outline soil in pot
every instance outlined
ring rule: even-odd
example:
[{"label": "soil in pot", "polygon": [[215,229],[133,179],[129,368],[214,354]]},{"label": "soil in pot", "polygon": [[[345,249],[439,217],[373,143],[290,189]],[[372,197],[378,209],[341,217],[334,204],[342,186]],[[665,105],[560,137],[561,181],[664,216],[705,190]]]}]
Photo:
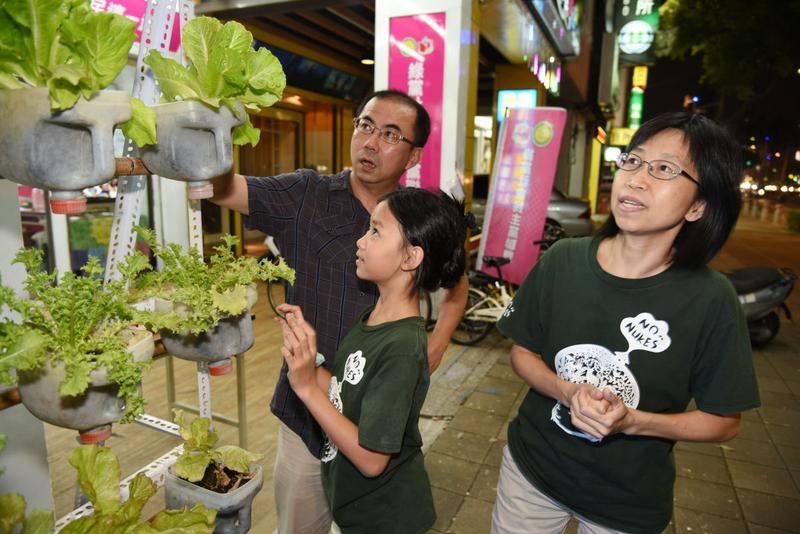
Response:
[{"label": "soil in pot", "polygon": [[227,493],[237,489],[255,476],[257,472],[256,469],[249,473],[239,473],[215,462],[211,462],[207,468],[202,479],[195,484],[208,490],[220,493]]}]

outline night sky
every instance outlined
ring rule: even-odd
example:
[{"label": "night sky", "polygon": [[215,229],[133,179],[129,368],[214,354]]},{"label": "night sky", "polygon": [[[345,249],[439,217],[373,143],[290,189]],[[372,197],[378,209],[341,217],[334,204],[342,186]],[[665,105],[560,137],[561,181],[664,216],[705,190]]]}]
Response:
[{"label": "night sky", "polygon": [[703,71],[700,57],[692,57],[681,61],[660,59],[650,68],[645,96],[643,121],[661,113],[683,109],[684,95],[697,95],[700,100],[697,106],[699,111],[728,125],[746,149],[752,142],[758,148],[745,155],[746,159],[767,164],[766,156],[782,151],[781,157],[788,157],[786,174],[800,174],[800,163],[794,159],[795,151],[800,149],[800,97],[800,75],[796,73],[781,80],[763,80],[763,89],[752,101],[742,103],[732,98],[726,99],[722,108],[719,92],[714,87],[699,82]]}]

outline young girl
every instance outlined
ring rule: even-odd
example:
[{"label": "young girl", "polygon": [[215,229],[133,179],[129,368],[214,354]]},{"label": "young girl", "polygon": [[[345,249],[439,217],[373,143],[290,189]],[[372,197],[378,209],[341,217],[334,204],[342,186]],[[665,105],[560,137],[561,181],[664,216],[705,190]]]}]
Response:
[{"label": "young girl", "polygon": [[277,308],[287,317],[279,320],[285,337],[282,352],[288,366],[290,385],[328,436],[322,459],[323,482],[334,520],[344,534],[359,533],[412,534],[425,532],[434,524],[435,514],[429,480],[424,468],[418,419],[429,385],[426,332],[419,305],[419,291],[453,287],[465,271],[465,224],[460,206],[450,197],[411,187],[388,194],[374,209],[367,233],[357,242],[356,264],[358,277],[376,284],[380,295],[375,306],[366,309],[339,345],[332,370],[314,366],[319,360],[314,331],[297,306],[284,304]]},{"label": "young girl", "polygon": [[493,517],[492,533],[562,533],[571,515],[580,519],[580,533],[661,533],[672,515],[675,468],[672,451],[676,441],[722,442],[733,438],[740,428],[740,413],[760,405],[746,325],[735,291],[726,278],[705,265],[724,244],[740,213],[741,149],[725,130],[704,116],[673,112],[649,120],[636,132],[627,151],[619,155],[611,193],[611,215],[597,237],[563,240],[549,250],[523,283],[497,328],[515,342],[510,355],[513,369],[531,388],[509,428]]}]

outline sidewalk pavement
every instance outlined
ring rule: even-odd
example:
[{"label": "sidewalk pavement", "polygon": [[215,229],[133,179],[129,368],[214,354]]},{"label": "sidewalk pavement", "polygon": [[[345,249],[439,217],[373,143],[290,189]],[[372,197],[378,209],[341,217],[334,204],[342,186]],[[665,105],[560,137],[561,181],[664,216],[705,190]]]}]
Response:
[{"label": "sidewalk pavement", "polygon": [[[667,533],[716,534],[773,534],[800,531],[800,349],[800,325],[783,322],[780,333],[766,348],[753,352],[763,407],[743,414],[742,427],[738,438],[723,444],[678,443],[675,450],[677,473],[674,496],[675,512]],[[431,480],[438,518],[431,533],[489,534],[501,458],[509,421],[514,418],[528,389],[509,366],[510,342],[494,331],[479,346],[461,349],[447,359],[441,370],[434,374],[420,423],[425,444],[426,466]],[[566,532],[575,532],[575,524],[570,524]]]}]

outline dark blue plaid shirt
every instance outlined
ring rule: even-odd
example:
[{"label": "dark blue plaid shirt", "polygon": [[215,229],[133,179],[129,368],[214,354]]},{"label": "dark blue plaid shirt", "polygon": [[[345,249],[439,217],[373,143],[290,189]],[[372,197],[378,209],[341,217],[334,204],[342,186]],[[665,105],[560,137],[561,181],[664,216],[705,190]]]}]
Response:
[{"label": "dark blue plaid shirt", "polygon": [[[287,287],[287,302],[300,306],[305,317],[316,330],[318,349],[326,358],[325,366],[330,369],[339,343],[355,321],[360,312],[377,301],[377,289],[373,284],[357,279],[355,262],[356,242],[368,230],[370,215],[350,189],[348,171],[333,175],[318,175],[310,170],[299,170],[294,172],[271,177],[247,177],[249,201],[248,227],[262,231],[274,237],[287,263],[296,270],[295,285]],[[300,399],[291,390],[287,376],[287,367],[284,361],[270,406],[272,412],[291,429],[300,436],[312,454],[319,458],[323,442],[323,433]]]}]

